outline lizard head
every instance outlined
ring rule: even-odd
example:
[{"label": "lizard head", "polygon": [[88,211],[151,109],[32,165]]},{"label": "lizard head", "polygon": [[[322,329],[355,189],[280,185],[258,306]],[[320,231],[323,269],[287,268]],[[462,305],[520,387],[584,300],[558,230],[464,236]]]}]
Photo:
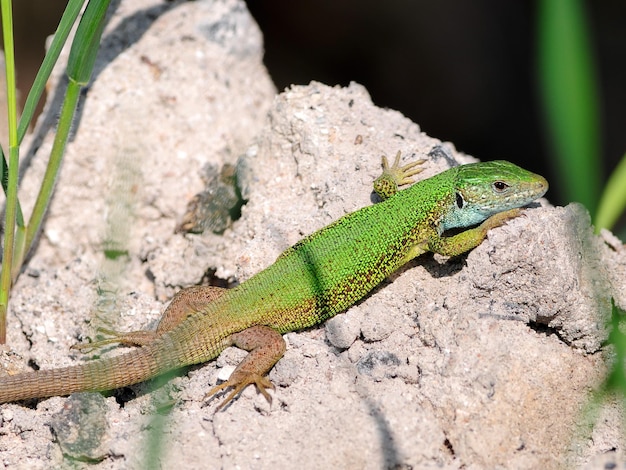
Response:
[{"label": "lizard head", "polygon": [[493,215],[510,209],[522,207],[543,196],[548,189],[548,183],[544,177],[521,168],[507,161],[493,161],[464,165],[454,168],[456,174],[454,185],[454,199],[448,212],[441,222],[442,230],[461,227],[466,227],[480,223]]}]

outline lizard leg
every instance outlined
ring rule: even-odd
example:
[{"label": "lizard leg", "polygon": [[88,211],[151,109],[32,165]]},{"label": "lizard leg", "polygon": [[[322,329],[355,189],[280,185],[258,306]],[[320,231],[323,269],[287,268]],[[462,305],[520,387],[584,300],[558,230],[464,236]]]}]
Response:
[{"label": "lizard leg", "polygon": [[191,315],[199,311],[224,293],[226,289],[213,286],[194,286],[179,291],[172,299],[162,316],[156,330],[141,330],[129,332],[119,332],[102,328],[98,328],[98,332],[111,336],[98,341],[74,345],[72,348],[86,352],[110,344],[117,343],[129,346],[145,346],[175,327]]},{"label": "lizard leg", "polygon": [[404,185],[411,184],[415,181],[411,177],[423,171],[423,168],[415,168],[427,161],[423,159],[417,160],[401,167],[399,166],[401,153],[399,150],[395,157],[394,162],[390,168],[386,155],[382,157],[383,174],[374,181],[374,190],[379,197],[384,200],[392,196],[397,193],[398,187]]},{"label": "lizard leg", "polygon": [[214,286],[195,286],[183,289],[174,296],[164,313],[155,332],[159,336],[171,330],[190,316],[201,311],[209,304],[225,293],[227,289]]},{"label": "lizard leg", "polygon": [[437,237],[430,240],[428,245],[429,251],[435,252],[445,256],[456,256],[466,252],[479,245],[486,237],[488,230],[498,227],[504,224],[508,221],[522,214],[522,210],[517,208],[498,213],[493,215],[487,219],[480,225],[474,228],[466,230],[458,234],[447,237]]},{"label": "lizard leg", "polygon": [[272,398],[267,391],[267,388],[275,388],[266,375],[273,366],[284,354],[286,347],[285,342],[281,335],[273,329],[266,326],[253,326],[242,331],[231,335],[228,343],[250,352],[233,372],[227,381],[212,388],[207,394],[205,399],[224,389],[232,387],[234,389],[218,407],[217,412],[227,404],[246,387],[251,384],[255,384],[258,390],[271,404]]}]

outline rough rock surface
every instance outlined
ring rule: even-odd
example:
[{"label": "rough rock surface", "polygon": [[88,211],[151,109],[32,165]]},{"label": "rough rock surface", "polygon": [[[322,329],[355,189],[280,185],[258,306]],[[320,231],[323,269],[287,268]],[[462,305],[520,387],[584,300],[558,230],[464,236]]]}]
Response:
[{"label": "rough rock surface", "polygon": [[[286,335],[288,350],[269,376],[277,386],[271,407],[251,386],[222,412],[214,413],[218,400],[204,400],[205,391],[244,356],[231,347],[215,361],[191,369],[166,383],[157,380],[131,387],[106,398],[92,393],[0,406],[0,463],[9,468],[48,468],[70,465],[98,468],[174,468],[337,468],[558,468],[621,461],[623,442],[619,407],[608,403],[589,436],[582,431],[590,391],[602,380],[606,361],[601,348],[611,295],[625,308],[626,251],[609,233],[593,236],[586,213],[580,206],[552,207],[543,200],[503,227],[493,230],[486,241],[466,256],[450,260],[428,254],[417,259],[357,305],[318,328]],[[9,321],[9,350],[1,357],[6,371],[81,363],[85,358],[68,348],[101,326],[125,330],[153,327],[168,298],[180,287],[198,284],[208,277],[239,283],[271,263],[285,248],[344,214],[372,203],[371,183],[380,171],[380,156],[401,150],[405,160],[427,158],[421,178],[474,159],[427,135],[398,112],[375,107],[364,88],[354,83],[345,88],[322,85],[294,86],[277,96],[262,62],[262,36],[241,2],[234,0],[166,4],[153,0],[123,1],[105,33],[105,48],[70,145],[40,243],[14,290]],[[190,199],[203,190],[203,178],[228,163],[236,166],[239,189],[246,202],[239,217],[221,234],[190,235],[176,232]],[[32,198],[51,143],[44,118],[39,129],[41,138],[22,185],[23,201]]]}]

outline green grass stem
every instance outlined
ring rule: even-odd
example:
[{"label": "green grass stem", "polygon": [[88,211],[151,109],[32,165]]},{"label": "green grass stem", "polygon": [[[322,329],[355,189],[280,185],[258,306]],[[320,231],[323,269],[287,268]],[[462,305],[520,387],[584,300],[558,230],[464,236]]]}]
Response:
[{"label": "green grass stem", "polygon": [[539,77],[546,122],[551,140],[555,165],[562,183],[563,198],[567,201],[579,201],[594,215],[596,209],[601,185],[601,156],[599,134],[597,89],[582,0],[542,0],[539,5],[539,24],[538,57]]},{"label": "green grass stem", "polygon": [[597,232],[602,228],[612,229],[617,220],[626,208],[626,153],[616,168],[611,174],[602,194],[594,222]]},{"label": "green grass stem", "polygon": [[0,275],[0,344],[6,344],[6,317],[8,309],[9,293],[12,281],[11,272],[13,261],[13,251],[15,235],[15,226],[17,207],[17,191],[19,160],[19,149],[17,135],[17,98],[15,74],[15,65],[13,35],[12,10],[11,0],[0,0],[0,6],[2,17],[3,36],[5,51],[9,139],[9,160],[7,182],[7,195],[5,210],[5,227],[2,266],[2,271]]},{"label": "green grass stem", "polygon": [[19,146],[33,118],[36,107],[42,95],[53,68],[86,0],[69,0],[54,37],[29,93],[18,127],[13,42],[12,9],[11,0],[0,0],[6,61],[7,89],[7,100],[9,112],[9,164],[0,148],[0,178],[7,197],[2,269],[0,276],[0,343],[6,342],[6,317],[11,286],[15,281],[25,258],[33,244],[52,196],[79,99],[81,88],[88,84],[92,73],[106,20],[106,13],[111,0],[89,0],[77,29],[68,60],[67,73],[69,80],[47,168],[30,219],[26,225],[17,196],[19,157]]}]

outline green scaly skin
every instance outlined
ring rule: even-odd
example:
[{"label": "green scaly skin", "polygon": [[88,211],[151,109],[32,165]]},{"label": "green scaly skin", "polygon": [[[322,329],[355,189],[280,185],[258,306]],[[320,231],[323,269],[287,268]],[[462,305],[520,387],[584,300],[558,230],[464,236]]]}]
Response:
[{"label": "green scaly skin", "polygon": [[[275,263],[232,290],[196,287],[181,291],[172,301],[155,332],[142,331],[116,335],[112,338],[90,346],[116,342],[141,346],[128,353],[71,367],[31,372],[0,378],[0,403],[32,398],[65,395],[79,391],[103,391],[130,385],[181,367],[214,359],[228,346],[235,345],[250,352],[227,381],[211,390],[209,396],[224,388],[234,388],[221,407],[252,382],[270,400],[266,388],[273,387],[265,375],[284,353],[285,347],[281,334],[318,324],[353,305],[389,275],[408,261],[428,251],[450,256],[462,254],[480,244],[489,230],[521,214],[519,208],[544,195],[549,185],[544,178],[504,161],[486,162],[455,167],[418,183],[403,191],[397,192],[397,185],[412,183],[410,177],[421,171],[415,167],[422,161],[399,167],[399,152],[391,168],[383,156],[384,173],[374,184],[383,201],[347,215],[305,238],[281,254]],[[444,231],[468,228],[452,236],[444,236]]]}]

